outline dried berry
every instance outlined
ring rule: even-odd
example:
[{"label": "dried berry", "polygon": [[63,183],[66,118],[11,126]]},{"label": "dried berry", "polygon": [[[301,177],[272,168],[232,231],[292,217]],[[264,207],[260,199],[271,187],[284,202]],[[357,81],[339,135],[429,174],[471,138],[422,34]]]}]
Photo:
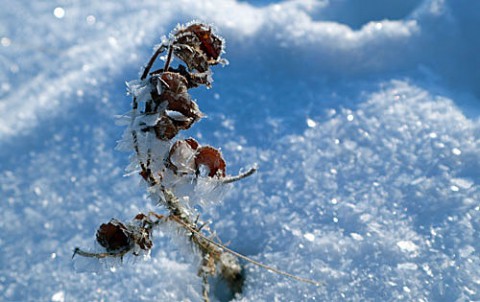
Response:
[{"label": "dried berry", "polygon": [[180,122],[188,120],[191,121],[186,129],[188,129],[192,124],[200,119],[204,115],[200,111],[196,103],[188,99],[184,99],[178,98],[179,99],[174,99],[169,102],[167,109],[171,112],[177,112],[181,114],[177,117],[173,116],[172,119]]},{"label": "dried berry", "polygon": [[[166,72],[152,78],[152,83],[157,89],[151,92],[152,98],[157,107],[164,111],[154,127],[157,137],[161,140],[171,140],[179,131],[188,129],[203,116],[197,105],[191,98],[187,90],[187,81],[184,76],[177,73],[170,72]],[[153,111],[150,107],[147,111]]]},{"label": "dried berry", "polygon": [[223,40],[213,33],[211,27],[200,23],[194,23],[184,28],[180,28],[174,35],[174,52],[176,56],[186,63],[190,70],[196,70],[201,73],[209,71],[209,66],[218,64],[220,61],[220,56],[223,50]]},{"label": "dried berry", "polygon": [[195,108],[200,116],[198,108],[193,102],[190,97],[187,90],[187,81],[185,77],[177,73],[169,72],[164,72],[160,76],[152,78],[152,82],[153,86],[158,88],[152,92],[152,98],[157,107],[164,107],[169,110],[173,110],[178,111],[189,117],[195,114]]},{"label": "dried berry", "polygon": [[162,87],[162,92],[165,92],[174,96],[177,95],[184,95],[188,94],[187,89],[188,80],[182,75],[178,73],[172,72],[163,72],[160,77],[156,77],[151,80],[160,80]]},{"label": "dried berry", "polygon": [[208,59],[208,63],[211,65],[217,64],[220,56],[223,50],[223,41],[218,37],[212,33],[212,28],[201,24],[194,24],[189,27],[195,34],[201,42],[201,48],[203,52],[204,52]]},{"label": "dried berry", "polygon": [[116,219],[112,219],[110,222],[101,225],[97,231],[96,236],[98,243],[102,246],[108,251],[112,251],[125,250],[130,248],[132,244],[130,234],[126,226]]},{"label": "dried berry", "polygon": [[191,137],[187,139],[178,141],[173,144],[166,159],[166,166],[177,174],[190,174],[194,173],[197,175],[201,174],[201,169],[206,168],[207,170],[205,174],[211,177],[225,177],[226,164],[220,152],[215,148],[208,146],[201,147],[197,141]]},{"label": "dried berry", "polygon": [[201,85],[205,85],[209,88],[212,80],[210,74],[211,73],[199,73],[189,72],[185,66],[181,64],[177,68],[169,67],[166,72],[163,68],[154,71],[151,73],[152,79],[161,74],[167,72],[179,74],[185,78],[187,82],[187,87],[188,89],[197,87]]},{"label": "dried berry", "polygon": [[195,158],[195,163],[197,174],[199,174],[202,166],[208,168],[208,176],[213,177],[217,176],[224,177],[226,176],[226,164],[219,150],[209,146],[205,146],[197,149],[197,152]]},{"label": "dried berry", "polygon": [[172,120],[166,116],[163,116],[159,118],[159,119],[153,128],[154,128],[155,133],[156,137],[160,140],[165,140],[163,141],[169,140],[176,136],[180,129],[176,126]]},{"label": "dried berry", "polygon": [[200,145],[199,144],[195,139],[191,138],[187,138],[186,140],[185,138],[185,142],[189,144],[192,149],[196,150],[198,149]]},{"label": "dried berry", "polygon": [[196,147],[198,147],[198,143],[193,139],[191,138],[186,140],[180,140],[174,143],[170,150],[166,161],[168,166],[174,173],[179,174],[193,174],[195,170],[195,163]]}]

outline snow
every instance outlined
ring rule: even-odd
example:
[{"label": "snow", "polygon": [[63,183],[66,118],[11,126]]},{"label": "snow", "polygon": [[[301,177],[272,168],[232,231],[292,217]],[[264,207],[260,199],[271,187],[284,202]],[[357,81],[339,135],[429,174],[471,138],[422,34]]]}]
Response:
[{"label": "snow", "polygon": [[[130,109],[125,83],[137,79],[154,46],[178,24],[195,19],[213,23],[226,40],[229,65],[214,68],[212,89],[193,92],[205,118],[183,135],[196,137],[201,144],[220,147],[228,165],[230,175],[258,163],[258,173],[232,186],[221,202],[205,207],[202,219],[212,221],[212,227],[229,247],[259,261],[300,276],[323,282],[319,287],[300,283],[246,263],[246,284],[240,301],[480,301],[480,247],[479,126],[480,39],[478,35],[480,2],[472,0],[365,1],[364,7],[357,1],[253,1],[221,0],[199,1],[147,1],[132,3],[82,1],[36,2],[6,0],[0,13],[0,233],[0,301],[199,301],[201,296],[201,280],[197,275],[198,259],[191,255],[188,244],[170,228],[155,234],[151,257],[126,259],[122,265],[101,261],[98,273],[76,271],[71,258],[74,246],[93,248],[96,228],[113,217],[127,221],[140,211],[155,209],[137,175],[124,176],[129,154],[115,150],[116,142],[121,139],[124,126],[116,126],[117,117]],[[140,81],[130,82],[130,89],[142,90]],[[228,300],[217,291],[215,299]]]}]

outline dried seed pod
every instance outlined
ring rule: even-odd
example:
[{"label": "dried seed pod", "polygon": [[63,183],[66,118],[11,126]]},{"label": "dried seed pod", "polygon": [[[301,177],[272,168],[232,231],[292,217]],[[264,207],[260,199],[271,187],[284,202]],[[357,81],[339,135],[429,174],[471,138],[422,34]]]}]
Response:
[{"label": "dried seed pod", "polygon": [[200,111],[197,104],[193,101],[188,93],[187,88],[188,83],[186,78],[178,73],[167,72],[162,74],[161,79],[164,84],[164,88],[160,96],[162,100],[168,101],[167,110],[176,111],[182,113],[183,115],[196,121],[204,115]]},{"label": "dried seed pod", "polygon": [[192,149],[197,150],[199,147],[200,146],[198,142],[194,139],[190,137],[190,138],[185,139],[185,143],[186,142],[189,144]]},{"label": "dried seed pod", "polygon": [[187,102],[186,100],[177,99],[169,103],[167,110],[166,109],[165,114],[173,120],[179,128],[180,126],[182,130],[190,128],[192,124],[196,122],[201,119],[204,115],[200,111],[197,104],[191,100]]},{"label": "dried seed pod", "polygon": [[193,23],[184,28],[179,28],[174,34],[173,46],[174,48],[174,54],[180,59],[185,62],[190,70],[196,70],[201,73],[208,71],[210,66],[218,64],[221,61],[220,56],[223,50],[223,39],[212,32],[212,28],[210,26],[200,23]]},{"label": "dried seed pod", "polygon": [[166,166],[176,174],[191,174],[195,173],[197,175],[201,174],[201,169],[206,168],[207,170],[205,174],[211,177],[225,177],[226,164],[219,150],[209,146],[201,147],[196,140],[192,138],[177,141],[173,144],[166,159]]},{"label": "dried seed pod", "polygon": [[107,251],[111,251],[126,250],[132,247],[132,242],[130,233],[125,225],[113,218],[110,222],[101,225],[97,231],[96,238],[99,244],[104,247]]},{"label": "dried seed pod", "polygon": [[203,115],[199,109],[197,104],[193,101],[188,93],[187,82],[186,78],[178,73],[170,72],[166,72],[152,78],[152,83],[157,89],[152,92],[152,98],[158,108],[164,111],[162,116],[155,127],[158,138],[162,140],[168,140],[172,138],[177,134],[179,130],[184,130],[190,128],[192,124],[199,120]]},{"label": "dried seed pod", "polygon": [[218,64],[218,61],[223,50],[223,40],[212,32],[212,28],[203,24],[194,24],[189,27],[197,36],[201,43],[201,48],[204,53],[208,59],[209,65],[213,65]]},{"label": "dried seed pod", "polygon": [[209,146],[205,146],[197,149],[197,152],[195,157],[195,161],[196,173],[200,174],[201,167],[205,167],[208,168],[208,176],[213,177],[217,176],[224,177],[226,176],[226,164],[219,150]]},{"label": "dried seed pod", "polygon": [[161,116],[153,128],[155,132],[156,137],[160,140],[169,140],[176,136],[180,130],[174,123],[171,119],[166,116]]},{"label": "dried seed pod", "polygon": [[[168,72],[179,74],[184,77],[187,81],[187,87],[188,89],[197,87],[201,85],[205,85],[209,88],[212,81],[210,72],[200,73],[189,72],[185,66],[181,64],[177,68],[169,67]],[[161,74],[165,72],[164,68],[153,71],[151,74],[152,78],[158,77]]]},{"label": "dried seed pod", "polygon": [[196,148],[198,147],[198,143],[192,138],[185,140],[180,140],[174,143],[169,152],[168,156],[166,160],[167,164],[167,167],[177,174],[193,174],[195,171],[195,162]]},{"label": "dried seed pod", "polygon": [[188,86],[187,88],[188,83],[187,79],[182,75],[180,73],[172,72],[163,72],[159,78],[163,87],[163,90],[168,93],[175,95],[181,95],[188,94],[187,89],[188,91]]},{"label": "dried seed pod", "polygon": [[191,101],[189,96],[187,87],[188,83],[185,77],[177,73],[171,72],[164,72],[157,76],[152,77],[151,80],[153,86],[156,87],[151,93],[152,98],[155,103],[157,107],[162,108],[166,106],[158,106],[162,103],[167,102],[167,108],[169,103],[173,102],[179,99],[188,103]]}]

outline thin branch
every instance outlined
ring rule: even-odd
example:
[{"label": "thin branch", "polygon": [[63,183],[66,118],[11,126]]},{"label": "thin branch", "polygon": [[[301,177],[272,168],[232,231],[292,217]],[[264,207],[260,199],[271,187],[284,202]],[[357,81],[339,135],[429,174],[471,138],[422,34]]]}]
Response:
[{"label": "thin branch", "polygon": [[256,172],[257,171],[257,167],[253,167],[248,170],[248,171],[235,176],[233,176],[227,177],[221,180],[222,183],[226,184],[235,182],[243,179],[250,176]]},{"label": "thin branch", "polygon": [[167,56],[163,70],[166,72],[168,71],[172,58],[173,50],[173,45],[170,44],[168,49],[168,53]]},{"label": "thin branch", "polygon": [[166,46],[167,45],[162,44],[161,46],[157,48],[157,49],[153,55],[150,59],[145,68],[140,79],[142,80],[146,79],[150,71],[150,70],[154,63],[157,57],[165,50]]},{"label": "thin branch", "polygon": [[[134,150],[137,155],[137,156],[142,173],[140,174],[147,176],[152,182],[151,177],[151,173],[149,173],[148,169],[145,165],[141,160],[141,156],[139,147],[138,142],[138,138],[137,134],[135,130],[132,130],[131,132],[133,143]],[[130,129],[134,129],[133,125],[134,125],[136,117],[137,117],[138,103],[137,99],[134,95],[132,103],[132,111],[130,125]]]},{"label": "thin branch", "polygon": [[100,259],[110,257],[118,258],[120,257],[121,258],[131,250],[132,249],[127,249],[116,252],[110,252],[96,253],[84,251],[77,247],[76,247],[72,256],[72,260],[78,253],[78,255],[86,257],[95,258]]}]

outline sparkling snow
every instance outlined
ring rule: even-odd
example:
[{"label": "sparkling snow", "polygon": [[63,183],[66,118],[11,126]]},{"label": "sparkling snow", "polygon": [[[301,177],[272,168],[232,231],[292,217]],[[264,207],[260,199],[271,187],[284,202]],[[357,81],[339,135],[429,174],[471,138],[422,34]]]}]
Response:
[{"label": "sparkling snow", "polygon": [[[96,227],[114,217],[127,220],[140,211],[154,209],[137,175],[124,176],[129,154],[114,150],[124,128],[115,124],[116,116],[130,110],[125,82],[138,79],[140,68],[148,60],[154,45],[178,23],[198,19],[213,23],[226,39],[228,66],[214,68],[213,89],[196,91],[194,96],[207,117],[183,136],[194,135],[201,143],[221,147],[231,175],[256,163],[260,169],[254,176],[233,185],[222,203],[207,207],[203,219],[210,219],[221,240],[238,252],[285,271],[324,283],[318,287],[287,279],[246,263],[246,282],[241,301],[480,301],[480,146],[479,142],[480,74],[480,39],[478,35],[480,2],[445,0],[366,0],[361,8],[357,1],[254,1],[224,0],[144,1],[140,4],[114,1],[89,1],[33,2],[6,0],[0,13],[0,194],[0,301],[200,301],[201,281],[197,274],[197,262],[184,238],[172,238],[170,229],[155,233],[153,252],[148,258],[126,258],[123,264],[104,261],[83,263],[86,272],[79,272],[71,258],[74,246],[93,247]],[[214,300],[227,301],[217,290]]]}]

